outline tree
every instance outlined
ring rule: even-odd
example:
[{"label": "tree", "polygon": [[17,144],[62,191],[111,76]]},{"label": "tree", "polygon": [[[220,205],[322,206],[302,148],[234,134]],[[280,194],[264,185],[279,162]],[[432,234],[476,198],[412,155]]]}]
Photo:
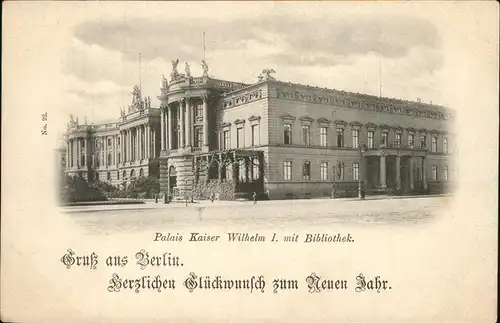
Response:
[{"label": "tree", "polygon": [[62,202],[75,202],[98,201],[103,201],[108,200],[102,190],[96,187],[90,186],[86,180],[82,177],[72,177],[65,175],[63,182],[61,194],[61,198]]}]

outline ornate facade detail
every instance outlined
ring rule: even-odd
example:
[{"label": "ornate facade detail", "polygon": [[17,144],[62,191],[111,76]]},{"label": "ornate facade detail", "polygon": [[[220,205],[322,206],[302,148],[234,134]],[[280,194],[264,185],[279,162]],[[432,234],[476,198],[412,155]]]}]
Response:
[{"label": "ornate facade detail", "polygon": [[412,127],[409,127],[405,129],[409,132],[414,132],[412,133],[417,132],[417,131],[418,130]]},{"label": "ornate facade detail", "polygon": [[308,116],[303,116],[298,119],[302,122],[308,123],[312,123],[314,120],[314,119]]},{"label": "ornate facade detail", "polygon": [[393,125],[393,129],[398,133],[399,133],[403,132],[404,128],[398,125],[394,126]]},{"label": "ornate facade detail", "polygon": [[357,121],[352,121],[354,122],[350,122],[351,127],[355,128],[359,128],[363,126],[362,125],[361,123]]},{"label": "ornate facade detail", "polygon": [[190,71],[190,67],[188,63],[186,61],[185,66],[185,76],[189,78],[191,75]]},{"label": "ornate facade detail", "polygon": [[229,122],[223,122],[221,125],[222,128],[229,127],[231,126],[231,123]]},{"label": "ornate facade detail", "polygon": [[277,99],[283,99],[335,106],[339,106],[349,108],[356,108],[364,110],[369,110],[377,112],[381,112],[413,116],[423,117],[435,119],[447,119],[452,117],[451,113],[444,113],[440,111],[434,111],[424,107],[418,108],[410,106],[411,103],[403,104],[405,103],[389,103],[378,98],[373,98],[374,102],[368,102],[355,98],[347,98],[343,96],[350,94],[345,92],[341,95],[317,95],[319,94],[303,91],[294,91],[290,89],[278,89],[276,91],[276,95]]},{"label": "ornate facade detail", "polygon": [[369,122],[365,124],[365,127],[368,129],[376,129],[377,127],[377,125],[375,123]]},{"label": "ornate facade detail", "polygon": [[251,122],[256,121],[260,121],[261,117],[259,116],[252,116],[254,115],[251,116],[247,119]]},{"label": "ornate facade detail", "polygon": [[262,98],[262,91],[263,90],[260,89],[234,96],[227,98],[224,99],[223,104],[224,109],[231,108],[239,105],[258,100]]},{"label": "ornate facade detail", "polygon": [[328,119],[323,117],[321,117],[317,119],[318,124],[322,124],[327,125],[331,123],[332,122]]},{"label": "ornate facade detail", "polygon": [[296,119],[296,117],[289,114],[285,114],[280,116],[281,119],[291,121],[295,121]]},{"label": "ornate facade detail", "polygon": [[421,128],[417,130],[421,133],[426,133],[429,131],[427,129]]},{"label": "ornate facade detail", "polygon": [[342,120],[335,120],[335,124],[338,126],[346,126],[348,123],[346,121]]},{"label": "ornate facade detail", "polygon": [[234,124],[238,125],[239,124],[244,124],[246,121],[243,119],[237,118],[234,122]]}]

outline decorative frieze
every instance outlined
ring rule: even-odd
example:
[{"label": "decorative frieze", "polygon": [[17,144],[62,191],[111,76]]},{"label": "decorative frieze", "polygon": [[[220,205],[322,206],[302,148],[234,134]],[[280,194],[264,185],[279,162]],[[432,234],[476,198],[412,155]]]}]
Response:
[{"label": "decorative frieze", "polygon": [[338,106],[349,108],[359,108],[359,109],[390,113],[399,114],[437,119],[447,119],[451,117],[451,113],[445,113],[438,111],[433,111],[427,108],[422,107],[422,108],[411,107],[404,104],[393,104],[385,102],[365,102],[365,101],[353,98],[346,98],[338,96],[328,95],[319,95],[302,91],[296,91],[280,89],[276,89],[277,99],[282,99],[305,102],[319,104]]},{"label": "decorative frieze", "polygon": [[225,109],[230,108],[250,102],[258,100],[262,98],[262,89],[258,89],[256,90],[227,98],[224,99],[223,104],[223,108]]}]

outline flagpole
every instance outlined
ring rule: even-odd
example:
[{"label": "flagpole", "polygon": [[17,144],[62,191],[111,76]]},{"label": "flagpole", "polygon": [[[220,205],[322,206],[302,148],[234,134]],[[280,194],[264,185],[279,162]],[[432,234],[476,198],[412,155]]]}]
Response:
[{"label": "flagpole", "polygon": [[206,58],[206,54],[204,53],[206,53],[205,42],[205,31],[203,31],[203,39],[202,37],[203,43],[203,59],[205,62]]},{"label": "flagpole", "polygon": [[379,96],[381,99],[382,93],[382,62],[380,59],[379,64]]},{"label": "flagpole", "polygon": [[141,74],[142,74],[141,57],[141,53],[139,53],[139,87],[141,94],[142,92],[142,79]]}]

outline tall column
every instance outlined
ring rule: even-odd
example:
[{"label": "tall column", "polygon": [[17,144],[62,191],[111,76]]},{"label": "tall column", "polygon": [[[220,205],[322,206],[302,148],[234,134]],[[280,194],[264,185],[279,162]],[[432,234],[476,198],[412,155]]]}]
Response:
[{"label": "tall column", "polygon": [[427,164],[426,157],[422,157],[422,173],[423,187],[425,191],[428,188],[427,179],[426,162]]},{"label": "tall column", "polygon": [[77,167],[79,168],[81,164],[80,157],[81,157],[80,150],[80,138],[77,138],[76,144],[77,160],[76,158],[77,163]]},{"label": "tall column", "polygon": [[66,143],[66,152],[65,163],[64,167],[65,169],[69,168],[69,151],[70,143],[69,138]]},{"label": "tall column", "polygon": [[150,160],[149,159],[150,157],[151,143],[151,130],[149,127],[149,123],[147,123],[145,127],[146,127],[146,159]]},{"label": "tall column", "polygon": [[385,154],[381,154],[380,157],[380,184],[382,188],[386,188],[387,184],[386,183],[386,158]]},{"label": "tall column", "polygon": [[161,110],[161,151],[166,150],[165,143],[165,139],[164,141],[165,135],[165,112],[163,108]]},{"label": "tall column", "polygon": [[127,153],[128,157],[127,159],[130,163],[132,159],[132,134],[131,129],[130,127],[127,131],[127,145],[128,151]]},{"label": "tall column", "polygon": [[397,157],[396,155],[396,187],[399,191],[401,188],[401,176],[400,172],[401,164],[400,158],[402,158],[398,155]]},{"label": "tall column", "polygon": [[245,163],[245,179],[247,183],[249,182],[250,166],[250,159],[249,157],[245,157],[244,161]]},{"label": "tall column", "polygon": [[219,159],[218,166],[218,182],[221,183],[222,181],[222,155],[220,152],[218,155]]},{"label": "tall column", "polygon": [[138,125],[135,129],[135,133],[136,151],[136,158],[135,158],[138,162],[140,159],[140,128]]},{"label": "tall column", "polygon": [[203,146],[208,146],[208,106],[207,108],[208,95],[204,95],[202,96],[203,102],[203,137],[204,135],[203,142]]},{"label": "tall column", "polygon": [[415,186],[414,185],[414,160],[413,156],[410,156],[409,160],[409,164],[410,180],[410,189],[413,190],[414,190]]},{"label": "tall column", "polygon": [[185,134],[185,138],[186,146],[190,147],[191,146],[192,146],[191,138],[192,130],[192,119],[191,110],[190,99],[188,96],[185,101],[186,117],[185,128],[186,126]]},{"label": "tall column", "polygon": [[167,122],[168,122],[167,126],[167,130],[168,136],[167,134],[168,140],[168,144],[167,149],[170,150],[173,148],[173,139],[172,141],[173,135],[173,127],[172,118],[173,116],[172,111],[172,107],[168,106],[167,107]]},{"label": "tall column", "polygon": [[156,158],[156,130],[154,127],[152,130],[152,157],[155,158]]},{"label": "tall column", "polygon": [[104,161],[103,165],[104,164],[106,168],[109,166],[108,163],[108,157],[107,159],[108,154],[108,150],[107,141],[108,137],[106,135],[104,138],[103,136],[103,141],[104,141],[102,145],[104,151],[103,155]]},{"label": "tall column", "polygon": [[184,138],[185,140],[185,136],[184,113],[184,109],[185,101],[183,98],[180,102],[179,106],[180,122],[180,126],[179,124],[180,130],[180,147],[178,148],[183,148],[185,145]]}]

